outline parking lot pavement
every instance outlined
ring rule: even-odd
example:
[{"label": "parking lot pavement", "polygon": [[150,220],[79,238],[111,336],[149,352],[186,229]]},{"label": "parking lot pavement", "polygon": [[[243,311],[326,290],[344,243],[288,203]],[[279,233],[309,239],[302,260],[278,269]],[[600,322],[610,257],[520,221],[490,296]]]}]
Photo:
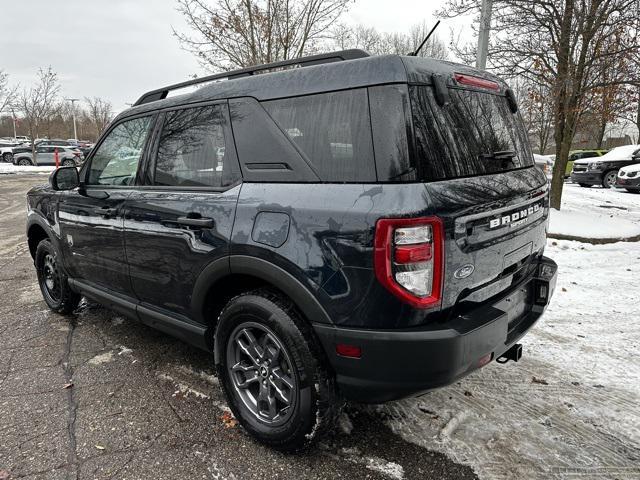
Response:
[{"label": "parking lot pavement", "polygon": [[51,313],[42,300],[24,235],[25,213],[25,193],[31,185],[45,182],[47,177],[30,175],[0,177],[0,478],[61,479],[149,479],[170,478],[255,479],[271,478],[326,479],[476,478],[471,469],[452,462],[443,454],[432,452],[393,433],[378,415],[357,410],[336,434],[308,453],[286,456],[261,446],[250,439],[230,416],[213,370],[211,357],[172,338],[92,304],[84,304],[72,319]]}]

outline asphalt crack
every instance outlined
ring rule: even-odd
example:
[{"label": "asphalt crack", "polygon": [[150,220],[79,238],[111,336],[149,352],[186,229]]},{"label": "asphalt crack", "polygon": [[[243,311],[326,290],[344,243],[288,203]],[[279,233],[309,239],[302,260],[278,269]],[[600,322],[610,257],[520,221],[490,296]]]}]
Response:
[{"label": "asphalt crack", "polygon": [[[74,387],[65,389],[66,393],[68,406],[67,428],[69,444],[68,465],[75,469],[75,478],[79,479],[79,470],[80,464],[77,453],[76,428],[76,422],[78,405],[74,393]],[[76,324],[75,318],[72,318],[69,323],[69,329],[67,335],[63,356],[60,362],[63,369],[65,383],[69,384],[73,384],[73,375],[74,371],[70,361],[70,358]]]}]

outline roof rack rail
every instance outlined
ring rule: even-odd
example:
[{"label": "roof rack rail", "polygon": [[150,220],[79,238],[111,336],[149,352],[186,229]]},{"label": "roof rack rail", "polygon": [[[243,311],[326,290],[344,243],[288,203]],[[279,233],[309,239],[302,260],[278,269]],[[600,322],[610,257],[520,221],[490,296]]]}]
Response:
[{"label": "roof rack rail", "polygon": [[171,91],[207,82],[224,79],[230,80],[253,75],[258,72],[294,65],[298,65],[302,67],[368,57],[368,53],[359,49],[351,49],[292,59],[254,66],[199,78],[171,85],[147,92],[140,97],[132,106],[135,106],[159,100],[165,99]]}]

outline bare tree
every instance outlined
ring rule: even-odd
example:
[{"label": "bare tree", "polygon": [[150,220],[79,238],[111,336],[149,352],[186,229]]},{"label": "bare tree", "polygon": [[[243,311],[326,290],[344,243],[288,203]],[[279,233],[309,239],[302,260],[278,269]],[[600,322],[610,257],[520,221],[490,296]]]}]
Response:
[{"label": "bare tree", "polygon": [[17,86],[13,86],[13,87],[9,85],[9,75],[0,69],[0,113],[9,111],[15,99],[18,88]]},{"label": "bare tree", "polygon": [[[427,23],[423,23],[412,26],[408,33],[395,33],[379,32],[375,28],[362,25],[350,26],[342,23],[335,26],[332,30],[333,47],[343,49],[350,48],[359,48],[376,55],[397,54],[405,55],[416,50],[431,28]],[[448,59],[448,51],[446,46],[436,35],[432,35],[419,53],[419,56],[443,59]]]},{"label": "bare tree", "polygon": [[[628,77],[628,71],[613,70],[607,79],[603,80],[603,69],[608,68],[610,59],[637,58],[640,47],[638,35],[639,5],[637,0],[493,0],[492,36],[489,51],[490,66],[504,75],[513,77],[522,76],[536,81],[548,87],[553,100],[553,131],[556,148],[550,206],[560,209],[564,174],[570,149],[582,114],[589,106],[587,100],[590,94],[603,86],[621,84],[639,84],[638,77]],[[479,12],[480,2],[476,0],[448,0],[439,15],[443,17],[451,17]],[[469,56],[474,50],[469,47],[459,53]]]},{"label": "bare tree", "polygon": [[174,31],[183,48],[194,54],[205,68],[212,71],[226,71],[236,68],[300,57],[317,49],[321,41],[326,38],[330,28],[338,18],[347,8],[351,0],[177,0],[178,10],[184,17],[192,32],[187,33]]},{"label": "bare tree", "polygon": [[548,146],[553,133],[553,100],[548,85],[525,78],[519,78],[512,82],[512,87],[516,95],[524,123],[530,138],[535,140],[534,148],[538,150],[540,154],[544,154]]},{"label": "bare tree", "polygon": [[97,137],[101,134],[113,118],[112,104],[110,102],[98,97],[85,97],[85,102],[87,106],[84,115],[91,124],[95,128],[96,136]]},{"label": "bare tree", "polygon": [[[56,73],[52,71],[51,66],[46,69],[39,69],[38,74],[38,81],[33,87],[24,89],[18,97],[17,103],[18,109],[22,111],[24,117],[23,121],[27,127],[29,136],[35,141],[39,134],[39,129],[45,127],[50,128],[52,118],[59,110],[59,105],[58,96],[60,89]],[[33,162],[37,164],[34,141],[32,144]]]}]

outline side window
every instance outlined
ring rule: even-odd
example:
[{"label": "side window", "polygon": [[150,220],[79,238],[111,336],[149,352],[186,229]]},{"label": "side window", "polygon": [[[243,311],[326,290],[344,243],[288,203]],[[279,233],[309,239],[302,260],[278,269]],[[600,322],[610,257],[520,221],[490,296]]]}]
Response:
[{"label": "side window", "polygon": [[366,89],[356,89],[347,91],[313,95],[262,102],[265,108],[279,126],[300,149],[316,170],[323,181],[338,182],[364,182],[376,180],[368,101]]},{"label": "side window", "polygon": [[118,125],[111,131],[98,148],[92,159],[89,171],[88,185],[131,185],[135,178],[138,166],[149,131],[151,116],[133,119],[123,122]]},{"label": "side window", "polygon": [[164,186],[208,187],[225,187],[235,182],[239,176],[237,161],[231,149],[226,147],[225,128],[225,119],[221,105],[209,105],[201,107],[183,109],[168,112],[165,117],[158,145],[153,181],[153,185]]}]

